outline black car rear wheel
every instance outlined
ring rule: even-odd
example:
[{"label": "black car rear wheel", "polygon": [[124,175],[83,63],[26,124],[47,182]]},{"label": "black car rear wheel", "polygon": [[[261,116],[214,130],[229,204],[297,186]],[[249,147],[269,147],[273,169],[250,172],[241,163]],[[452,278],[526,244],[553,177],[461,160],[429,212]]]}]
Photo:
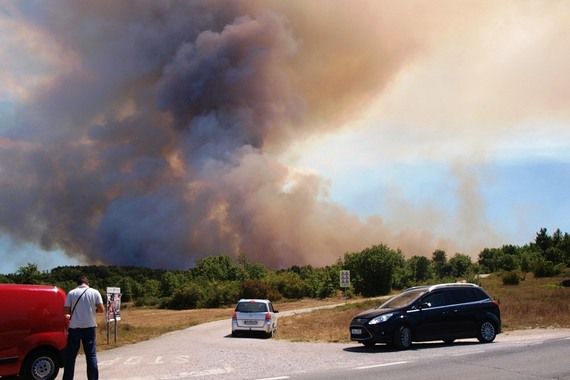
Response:
[{"label": "black car rear wheel", "polygon": [[495,339],[496,335],[496,330],[495,326],[491,321],[487,320],[483,322],[482,322],[479,329],[478,340],[482,343],[490,343]]},{"label": "black car rear wheel", "polygon": [[394,335],[394,346],[399,349],[409,349],[412,344],[412,332],[410,328],[406,326],[402,325],[396,331]]}]

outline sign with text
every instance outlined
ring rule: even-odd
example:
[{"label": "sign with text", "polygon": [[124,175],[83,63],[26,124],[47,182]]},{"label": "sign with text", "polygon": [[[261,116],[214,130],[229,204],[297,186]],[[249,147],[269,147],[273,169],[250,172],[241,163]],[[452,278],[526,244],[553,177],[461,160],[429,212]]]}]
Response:
[{"label": "sign with text", "polygon": [[345,288],[350,287],[350,271],[348,270],[341,270],[340,273],[340,287],[344,287]]},{"label": "sign with text", "polygon": [[107,287],[107,309],[106,318],[107,322],[118,321],[121,319],[120,313],[121,301],[121,292],[119,287]]}]

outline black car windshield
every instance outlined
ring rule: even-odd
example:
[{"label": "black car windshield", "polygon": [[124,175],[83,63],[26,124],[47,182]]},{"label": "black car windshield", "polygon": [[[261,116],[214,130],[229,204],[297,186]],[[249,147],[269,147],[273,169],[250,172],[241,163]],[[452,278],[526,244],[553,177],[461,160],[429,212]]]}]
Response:
[{"label": "black car windshield", "polygon": [[415,290],[411,290],[400,294],[392,298],[377,308],[381,309],[388,309],[404,307],[409,305],[412,303],[422,295],[426,293],[429,289],[419,289]]}]

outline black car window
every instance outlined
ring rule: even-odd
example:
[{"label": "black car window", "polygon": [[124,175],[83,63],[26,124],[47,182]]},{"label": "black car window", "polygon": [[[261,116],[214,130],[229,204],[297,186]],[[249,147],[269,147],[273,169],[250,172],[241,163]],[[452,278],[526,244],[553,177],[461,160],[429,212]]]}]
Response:
[{"label": "black car window", "polygon": [[255,302],[240,302],[236,307],[236,311],[239,312],[251,313],[262,312],[267,312],[267,307],[265,303]]},{"label": "black car window", "polygon": [[470,301],[469,293],[469,289],[449,289],[447,293],[448,303],[448,304],[453,305],[465,303]]},{"label": "black car window", "polygon": [[460,304],[465,303],[476,302],[488,298],[484,293],[475,288],[460,288],[456,289],[450,289],[448,295],[449,301],[450,299],[450,304]]},{"label": "black car window", "polygon": [[421,302],[423,304],[428,304],[430,308],[431,307],[435,307],[444,306],[445,304],[445,296],[442,292],[438,292],[436,293],[432,293],[423,298]]},{"label": "black car window", "polygon": [[472,289],[471,289],[475,301],[479,301],[491,298],[484,292],[484,291],[478,288],[474,288]]}]

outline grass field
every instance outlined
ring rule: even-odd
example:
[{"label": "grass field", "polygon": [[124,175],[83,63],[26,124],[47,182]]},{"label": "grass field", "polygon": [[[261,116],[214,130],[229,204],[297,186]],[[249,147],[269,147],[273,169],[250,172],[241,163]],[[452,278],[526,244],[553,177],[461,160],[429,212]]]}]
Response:
[{"label": "grass field", "polygon": [[[500,305],[504,330],[537,328],[570,327],[570,288],[561,288],[559,284],[563,278],[568,278],[570,273],[565,277],[541,278],[536,279],[530,274],[517,286],[505,286],[499,277],[494,275],[481,279],[482,285]],[[113,331],[111,331],[110,344],[107,344],[107,335],[104,319],[100,317],[98,333],[98,349],[103,350],[152,338],[171,331],[182,329],[205,322],[230,318],[233,308],[186,310],[181,311],[158,309],[126,307],[121,311],[122,319],[119,323],[117,344],[114,343]],[[348,342],[348,325],[354,315],[361,311],[377,306],[381,301],[359,300],[357,299],[332,309],[326,309],[279,319],[278,339],[297,341]],[[341,297],[322,300],[307,299],[298,301],[274,303],[276,308],[282,311],[341,303],[346,302]],[[228,334],[231,327],[228,323]]]}]

